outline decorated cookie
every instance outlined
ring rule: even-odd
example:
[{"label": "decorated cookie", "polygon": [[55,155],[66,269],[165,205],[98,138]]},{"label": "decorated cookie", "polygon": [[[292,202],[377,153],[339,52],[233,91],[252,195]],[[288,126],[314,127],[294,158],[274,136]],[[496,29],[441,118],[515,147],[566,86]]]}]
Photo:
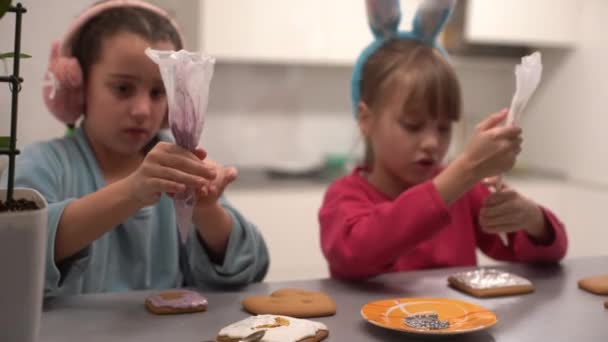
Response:
[{"label": "decorated cookie", "polygon": [[244,298],[242,302],[244,309],[249,312],[255,314],[265,314],[282,315],[301,318],[317,317],[334,315],[336,312],[336,304],[326,293],[301,290],[297,289],[286,288],[275,291],[268,296],[249,296]]},{"label": "decorated cookie", "polygon": [[514,274],[495,269],[481,269],[476,269],[478,270],[457,273],[448,277],[448,283],[454,288],[476,297],[491,297],[517,295],[529,293],[534,291],[534,286],[529,280]]},{"label": "decorated cookie", "polygon": [[608,275],[601,275],[597,276],[594,276],[581,279],[578,281],[578,285],[580,288],[592,293],[600,295],[608,295]]},{"label": "decorated cookie", "polygon": [[327,328],[324,324],[317,322],[285,316],[273,315],[259,315],[250,317],[232,324],[222,329],[219,333],[217,339],[218,342],[237,342],[241,339],[257,331],[266,330],[261,342],[317,342],[322,340],[328,336],[329,332]]},{"label": "decorated cookie", "polygon": [[189,290],[168,290],[148,296],[145,301],[146,308],[152,313],[157,314],[173,314],[188,313],[204,311],[207,309],[207,299],[197,292]]}]

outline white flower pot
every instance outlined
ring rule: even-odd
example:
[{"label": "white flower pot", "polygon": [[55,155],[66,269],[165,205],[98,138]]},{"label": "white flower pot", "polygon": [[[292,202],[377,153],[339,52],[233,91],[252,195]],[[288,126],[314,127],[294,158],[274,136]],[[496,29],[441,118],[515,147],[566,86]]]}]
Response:
[{"label": "white flower pot", "polygon": [[[45,199],[36,191],[32,189],[16,188],[14,192],[14,199],[26,199],[35,201],[41,209],[17,212],[0,212],[0,341],[8,341],[31,342],[37,341],[38,337],[42,309],[47,231],[47,204]],[[6,198],[6,189],[0,189],[0,197],[4,202]]]}]

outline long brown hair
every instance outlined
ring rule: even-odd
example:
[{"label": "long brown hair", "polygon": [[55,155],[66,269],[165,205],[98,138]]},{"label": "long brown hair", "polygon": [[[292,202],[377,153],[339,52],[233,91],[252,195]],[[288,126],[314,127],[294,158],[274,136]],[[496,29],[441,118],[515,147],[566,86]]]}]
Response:
[{"label": "long brown hair", "polygon": [[[361,84],[361,101],[377,113],[383,104],[383,99],[398,92],[400,93],[403,101],[402,107],[404,112],[411,110],[414,106],[435,118],[447,118],[453,121],[458,121],[461,116],[462,106],[460,82],[453,68],[441,54],[438,50],[426,44],[414,40],[398,39],[392,39],[384,44],[370,56],[363,68]],[[366,141],[365,158],[366,167],[372,167],[373,156],[370,146]]]}]

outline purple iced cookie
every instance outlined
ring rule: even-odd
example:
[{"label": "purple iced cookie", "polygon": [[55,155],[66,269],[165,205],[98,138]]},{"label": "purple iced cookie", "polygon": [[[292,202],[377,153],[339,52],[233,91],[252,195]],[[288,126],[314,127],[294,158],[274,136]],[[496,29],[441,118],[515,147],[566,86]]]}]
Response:
[{"label": "purple iced cookie", "polygon": [[154,294],[147,297],[145,303],[147,309],[154,314],[174,314],[198,312],[205,311],[207,308],[207,299],[197,292],[189,290],[168,290]]}]

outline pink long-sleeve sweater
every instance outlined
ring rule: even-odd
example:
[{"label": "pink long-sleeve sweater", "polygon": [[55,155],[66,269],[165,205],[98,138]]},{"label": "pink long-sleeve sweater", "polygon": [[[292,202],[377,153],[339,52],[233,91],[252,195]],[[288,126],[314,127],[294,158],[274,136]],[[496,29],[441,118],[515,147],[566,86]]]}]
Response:
[{"label": "pink long-sleeve sweater", "polygon": [[488,188],[479,183],[448,207],[442,199],[431,180],[406,190],[396,198],[392,199],[378,191],[360,174],[361,168],[351,174],[336,181],[329,187],[319,213],[322,251],[329,264],[331,276],[341,278],[365,278],[391,272],[446,267],[476,265],[476,246],[488,256],[500,261],[534,262],[556,262],[563,258],[567,249],[567,238],[563,224],[549,210],[542,208],[544,215],[552,230],[553,239],[547,244],[536,243],[523,231],[508,234],[508,246],[504,244],[498,235],[481,232],[478,220],[478,215],[484,200],[489,194]]}]

